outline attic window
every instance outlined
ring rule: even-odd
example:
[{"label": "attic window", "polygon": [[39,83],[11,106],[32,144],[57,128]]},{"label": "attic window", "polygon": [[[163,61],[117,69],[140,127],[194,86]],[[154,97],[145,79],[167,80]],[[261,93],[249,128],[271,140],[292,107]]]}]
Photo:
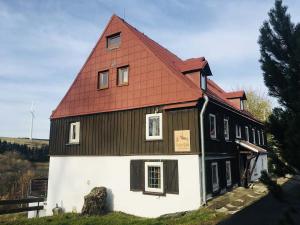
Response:
[{"label": "attic window", "polygon": [[202,90],[206,90],[207,86],[207,80],[206,76],[202,73],[200,73],[201,79],[200,83],[201,81],[201,88]]},{"label": "attic window", "polygon": [[244,110],[244,100],[241,99],[240,102],[240,109],[243,110]]},{"label": "attic window", "polygon": [[104,89],[108,88],[108,71],[101,71],[103,72],[99,72],[98,75],[98,89]]},{"label": "attic window", "polygon": [[128,71],[129,67],[127,66],[123,67],[118,68],[117,73],[117,85],[119,86],[128,85]]},{"label": "attic window", "polygon": [[107,43],[106,47],[109,49],[114,49],[119,47],[120,46],[121,38],[120,33],[116,33],[116,34],[111,35],[107,37]]}]

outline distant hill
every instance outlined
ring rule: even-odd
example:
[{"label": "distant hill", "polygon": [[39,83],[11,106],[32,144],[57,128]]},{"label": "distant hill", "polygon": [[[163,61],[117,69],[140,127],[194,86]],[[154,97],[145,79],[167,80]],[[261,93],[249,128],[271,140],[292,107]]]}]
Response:
[{"label": "distant hill", "polygon": [[49,140],[47,139],[34,139],[30,140],[29,138],[20,138],[4,137],[0,137],[1,142],[2,141],[6,141],[8,143],[23,145],[25,145],[29,147],[30,148],[39,148],[46,145],[49,145]]}]

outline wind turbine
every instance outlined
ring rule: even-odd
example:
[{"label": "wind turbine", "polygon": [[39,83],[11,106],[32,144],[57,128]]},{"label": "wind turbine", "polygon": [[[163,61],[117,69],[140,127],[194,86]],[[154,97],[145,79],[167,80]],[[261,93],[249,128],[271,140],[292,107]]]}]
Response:
[{"label": "wind turbine", "polygon": [[31,119],[30,134],[29,139],[32,140],[33,128],[33,123],[35,116],[34,106],[34,102],[32,102],[30,110],[31,118]]}]

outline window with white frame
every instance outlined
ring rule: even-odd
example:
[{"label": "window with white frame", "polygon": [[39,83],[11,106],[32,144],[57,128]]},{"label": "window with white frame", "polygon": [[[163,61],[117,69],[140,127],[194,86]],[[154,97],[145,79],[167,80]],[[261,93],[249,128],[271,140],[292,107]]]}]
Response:
[{"label": "window with white frame", "polygon": [[257,131],[258,139],[258,144],[261,145],[261,140],[260,131]]},{"label": "window with white frame", "polygon": [[216,116],[213,114],[209,114],[210,130],[210,137],[212,138],[216,138]]},{"label": "window with white frame", "polygon": [[230,186],[232,184],[231,169],[231,163],[230,161],[226,161],[226,178],[227,186]]},{"label": "window with white frame", "polygon": [[225,118],[224,121],[224,136],[225,140],[229,140],[229,122],[228,118]]},{"label": "window with white frame", "polygon": [[252,129],[253,143],[254,144],[256,144],[255,129],[253,127]]},{"label": "window with white frame", "polygon": [[70,143],[74,144],[79,143],[80,131],[80,122],[72,122],[71,124],[70,122],[69,137],[69,143]]},{"label": "window with white frame", "polygon": [[218,169],[218,164],[217,162],[213,162],[211,165],[212,173],[212,184],[213,190],[214,192],[218,190],[219,188],[219,184]]},{"label": "window with white frame", "polygon": [[159,193],[163,193],[164,191],[163,186],[164,188],[163,171],[163,162],[145,162],[145,191],[148,192]]},{"label": "window with white frame", "polygon": [[243,110],[244,110],[244,100],[240,100],[240,109]]},{"label": "window with white frame", "polygon": [[249,130],[248,126],[245,126],[245,140],[249,142],[250,138],[249,140]]},{"label": "window with white frame", "polygon": [[236,138],[241,138],[241,126],[236,124],[235,128],[236,130]]},{"label": "window with white frame", "polygon": [[264,131],[260,132],[262,133],[262,145],[265,145],[265,140],[264,137],[265,139],[264,135]]},{"label": "window with white frame", "polygon": [[146,140],[161,140],[162,138],[162,113],[155,113],[153,114],[147,114],[146,117]]}]

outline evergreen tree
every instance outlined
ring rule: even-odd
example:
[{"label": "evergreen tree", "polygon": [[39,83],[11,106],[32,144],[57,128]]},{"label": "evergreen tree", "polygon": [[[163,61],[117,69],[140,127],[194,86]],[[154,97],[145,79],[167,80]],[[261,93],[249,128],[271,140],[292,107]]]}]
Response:
[{"label": "evergreen tree", "polygon": [[269,20],[264,22],[260,30],[259,42],[261,55],[260,61],[264,77],[264,81],[269,90],[269,94],[277,99],[280,106],[274,109],[269,119],[268,127],[270,132],[273,134],[277,148],[282,158],[292,166],[300,170],[300,87],[300,24],[292,24],[290,16],[287,12],[287,7],[283,5],[281,0],[275,0],[275,7],[270,10],[269,15]]}]

